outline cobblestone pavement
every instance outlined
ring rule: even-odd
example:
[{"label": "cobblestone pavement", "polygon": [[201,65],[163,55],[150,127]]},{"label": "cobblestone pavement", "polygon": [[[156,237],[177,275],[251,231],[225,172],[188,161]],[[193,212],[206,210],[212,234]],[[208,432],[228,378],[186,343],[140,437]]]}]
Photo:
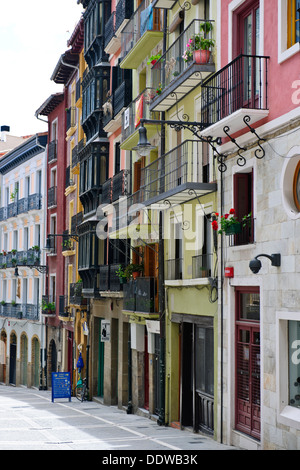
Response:
[{"label": "cobblestone pavement", "polygon": [[94,401],[80,403],[77,399],[72,397],[71,402],[66,399],[56,399],[52,403],[51,392],[25,388],[0,385],[0,450],[100,450],[110,451],[104,455],[113,456],[120,456],[119,452],[123,450],[124,455],[134,456],[133,450],[154,451],[147,464],[154,463],[150,461],[156,451],[166,451],[172,453],[187,451],[192,451],[196,454],[201,450],[232,450],[233,448],[216,442],[207,436],[165,426],[158,426],[156,421],[136,415],[130,414],[113,406],[106,406]]}]

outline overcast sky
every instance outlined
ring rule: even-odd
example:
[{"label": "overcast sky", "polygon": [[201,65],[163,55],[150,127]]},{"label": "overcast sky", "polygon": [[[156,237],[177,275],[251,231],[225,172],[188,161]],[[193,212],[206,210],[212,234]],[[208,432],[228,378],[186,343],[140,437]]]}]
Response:
[{"label": "overcast sky", "polygon": [[9,125],[11,135],[20,136],[47,131],[47,125],[35,118],[35,112],[51,94],[62,91],[63,87],[51,81],[50,78],[59,59],[60,55],[68,49],[67,42],[80,18],[83,10],[81,5],[77,5],[77,0],[0,0],[0,125]]}]

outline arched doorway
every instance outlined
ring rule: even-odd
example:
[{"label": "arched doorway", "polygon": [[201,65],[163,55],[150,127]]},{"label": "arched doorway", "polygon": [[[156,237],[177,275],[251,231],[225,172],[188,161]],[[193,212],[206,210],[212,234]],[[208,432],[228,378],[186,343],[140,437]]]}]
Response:
[{"label": "arched doorway", "polygon": [[28,340],[27,336],[23,333],[21,336],[20,341],[20,383],[23,385],[27,385],[27,377],[28,357]]},{"label": "arched doorway", "polygon": [[40,375],[40,344],[38,339],[33,337],[32,342],[32,386],[37,388],[39,387]]},{"label": "arched doorway", "polygon": [[1,332],[0,341],[0,382],[5,383],[6,383],[6,361],[7,341],[7,337],[6,333],[3,331]]},{"label": "arched doorway", "polygon": [[9,367],[9,383],[13,385],[16,385],[16,365],[17,345],[17,338],[14,332],[12,332],[10,336],[10,346]]}]

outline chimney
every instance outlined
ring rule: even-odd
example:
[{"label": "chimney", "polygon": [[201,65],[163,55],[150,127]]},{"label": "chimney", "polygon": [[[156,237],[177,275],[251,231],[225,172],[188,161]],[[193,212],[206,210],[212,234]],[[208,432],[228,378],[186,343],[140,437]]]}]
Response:
[{"label": "chimney", "polygon": [[6,137],[7,133],[11,132],[10,131],[10,127],[5,125],[2,125],[0,128],[0,141],[6,142]]}]

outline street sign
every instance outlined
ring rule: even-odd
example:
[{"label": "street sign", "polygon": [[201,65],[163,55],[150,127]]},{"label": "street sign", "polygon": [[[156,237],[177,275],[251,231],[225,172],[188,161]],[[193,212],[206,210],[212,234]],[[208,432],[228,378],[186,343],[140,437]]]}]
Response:
[{"label": "street sign", "polygon": [[70,402],[71,400],[71,385],[70,372],[53,372],[52,375],[52,401],[53,403],[55,398],[68,398]]}]

